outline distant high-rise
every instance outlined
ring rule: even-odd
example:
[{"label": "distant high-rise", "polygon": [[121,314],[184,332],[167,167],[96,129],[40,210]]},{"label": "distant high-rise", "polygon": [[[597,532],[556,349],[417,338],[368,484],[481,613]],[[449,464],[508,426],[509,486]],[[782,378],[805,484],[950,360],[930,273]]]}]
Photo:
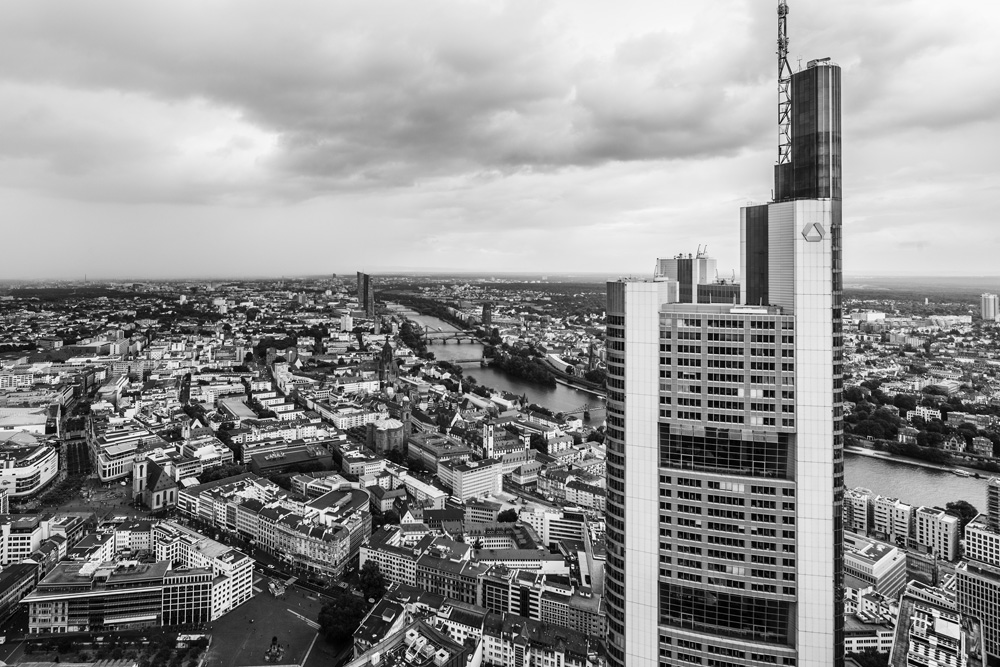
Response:
[{"label": "distant high-rise", "polygon": [[488,335],[490,327],[492,327],[492,302],[485,302],[482,306],[482,324]]},{"label": "distant high-rise", "polygon": [[1000,300],[996,294],[985,293],[981,295],[981,316],[983,320],[989,322],[996,321],[1000,312]]},{"label": "distant high-rise", "polygon": [[741,209],[741,283],[739,303],[701,303],[702,270],[691,256],[659,261],[652,281],[626,280],[608,283],[607,324],[607,544],[606,589],[609,663],[615,667],[671,664],[843,666],[842,533],[843,478],[841,284],[840,69],[826,58],[791,76],[791,145],[788,158],[776,170],[775,202]]},{"label": "distant high-rise", "polygon": [[656,269],[654,273],[654,278],[665,278],[679,282],[679,300],[688,303],[698,303],[698,286],[711,283],[715,278],[717,271],[717,261],[699,248],[697,255],[687,254],[679,254],[671,258],[657,260]]},{"label": "distant high-rise", "polygon": [[373,282],[369,274],[358,272],[357,277],[358,298],[361,309],[364,311],[367,318],[374,318],[375,314],[375,302]]}]

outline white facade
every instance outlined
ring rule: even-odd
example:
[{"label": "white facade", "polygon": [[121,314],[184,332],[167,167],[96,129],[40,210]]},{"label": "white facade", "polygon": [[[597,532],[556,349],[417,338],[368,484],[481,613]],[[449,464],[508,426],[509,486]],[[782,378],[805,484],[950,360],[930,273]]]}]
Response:
[{"label": "white facade", "polygon": [[5,490],[10,498],[25,498],[33,495],[48,485],[57,476],[59,469],[58,454],[54,448],[47,445],[40,444],[27,454],[21,447],[7,451],[0,449],[0,489]]},{"label": "white facade", "polygon": [[919,507],[915,513],[915,543],[928,553],[945,560],[956,560],[959,554],[960,522],[958,517],[948,514],[940,508]]},{"label": "white facade", "polygon": [[984,321],[996,321],[1000,312],[1000,300],[996,294],[985,293],[981,295],[981,316]]},{"label": "white facade", "polygon": [[872,502],[873,517],[872,524],[872,531],[881,537],[893,543],[902,542],[904,546],[909,544],[913,536],[913,507],[896,499],[877,495]]},{"label": "white facade", "polygon": [[658,635],[659,601],[658,588],[650,583],[658,571],[660,526],[656,510],[659,500],[659,386],[660,304],[667,302],[676,285],[673,281],[624,283],[624,327],[627,334],[624,375],[628,409],[625,413],[624,427],[628,437],[625,489],[625,542],[624,549],[625,589],[625,665],[657,665],[658,647],[654,640]]}]

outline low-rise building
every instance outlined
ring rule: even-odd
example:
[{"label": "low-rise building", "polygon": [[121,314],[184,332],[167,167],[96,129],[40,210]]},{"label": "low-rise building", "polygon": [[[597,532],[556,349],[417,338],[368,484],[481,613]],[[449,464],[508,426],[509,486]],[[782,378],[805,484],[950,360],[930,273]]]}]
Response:
[{"label": "low-rise building", "polygon": [[895,599],[906,584],[906,554],[894,546],[882,542],[844,533],[844,554],[843,558],[844,586],[859,590],[870,588],[886,598]]},{"label": "low-rise building", "polygon": [[154,527],[153,540],[157,560],[182,563],[189,568],[207,568],[214,576],[211,592],[211,620],[215,620],[251,598],[253,594],[253,560],[238,550],[210,539],[182,525],[172,522],[162,522]]},{"label": "low-rise building", "polygon": [[135,561],[105,562],[60,562],[22,601],[28,608],[28,631],[32,634],[107,631],[116,631],[154,626],[198,624],[213,620],[211,605],[215,588],[219,584],[210,568],[172,568],[170,562],[141,563]]},{"label": "low-rise building", "polygon": [[437,476],[444,486],[452,490],[452,495],[462,501],[474,498],[496,495],[502,491],[502,473],[500,462],[494,458],[480,461],[463,461],[453,460],[440,462],[437,469]]}]

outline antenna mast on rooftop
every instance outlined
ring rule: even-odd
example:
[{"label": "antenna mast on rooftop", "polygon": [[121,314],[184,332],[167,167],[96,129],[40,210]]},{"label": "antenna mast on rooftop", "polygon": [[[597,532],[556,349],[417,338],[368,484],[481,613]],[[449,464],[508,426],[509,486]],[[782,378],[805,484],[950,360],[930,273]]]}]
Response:
[{"label": "antenna mast on rooftop", "polygon": [[779,95],[778,112],[779,133],[778,164],[784,164],[790,162],[791,148],[791,82],[792,74],[788,60],[788,50],[789,40],[787,36],[787,19],[789,11],[787,0],[779,0],[777,12],[778,16],[778,36],[777,40],[778,52],[778,91]]}]

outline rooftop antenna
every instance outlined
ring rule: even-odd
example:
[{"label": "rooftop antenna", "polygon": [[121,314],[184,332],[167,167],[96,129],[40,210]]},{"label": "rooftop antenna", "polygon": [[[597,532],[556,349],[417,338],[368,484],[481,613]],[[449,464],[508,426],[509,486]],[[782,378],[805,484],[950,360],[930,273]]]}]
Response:
[{"label": "rooftop antenna", "polygon": [[777,11],[778,20],[777,54],[778,58],[778,93],[779,97],[778,108],[779,139],[778,154],[778,164],[785,164],[790,162],[791,138],[791,81],[792,75],[788,59],[788,50],[789,40],[787,36],[787,19],[789,11],[787,0],[779,0]]}]

